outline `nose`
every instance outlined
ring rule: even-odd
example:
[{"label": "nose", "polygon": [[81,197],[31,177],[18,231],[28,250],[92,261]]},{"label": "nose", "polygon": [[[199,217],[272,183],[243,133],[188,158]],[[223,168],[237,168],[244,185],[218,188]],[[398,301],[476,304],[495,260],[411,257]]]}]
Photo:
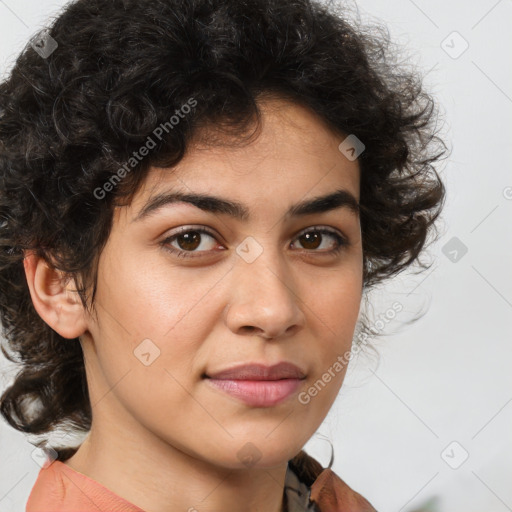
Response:
[{"label": "nose", "polygon": [[249,264],[241,258],[237,260],[231,272],[230,301],[225,320],[230,330],[236,334],[256,334],[266,338],[280,338],[289,336],[294,334],[304,327],[305,321],[305,316],[302,308],[303,304],[297,294],[296,284],[282,259],[276,252],[266,248],[259,257]]}]

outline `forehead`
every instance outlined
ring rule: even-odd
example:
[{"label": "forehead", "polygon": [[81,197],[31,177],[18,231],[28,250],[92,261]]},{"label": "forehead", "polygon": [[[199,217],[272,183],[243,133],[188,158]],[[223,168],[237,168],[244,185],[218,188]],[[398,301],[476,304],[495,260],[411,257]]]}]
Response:
[{"label": "forehead", "polygon": [[[236,159],[239,166],[242,159],[257,158],[275,157],[282,161],[289,158],[298,151],[297,157],[304,158],[308,155],[324,158],[330,156],[324,151],[332,150],[347,136],[333,129],[317,114],[307,106],[282,98],[264,98],[258,101],[258,106],[260,113],[260,122],[249,125],[243,133],[225,136],[218,125],[211,123],[199,129],[189,147],[189,154],[194,152],[194,157],[200,157],[201,153],[208,152],[212,155],[220,155],[227,160]],[[334,153],[339,156],[338,150]]]},{"label": "forehead", "polygon": [[214,124],[201,130],[190,145],[183,159],[172,169],[152,167],[141,189],[131,204],[133,216],[139,214],[150,199],[163,192],[174,190],[182,194],[198,193],[235,198],[242,204],[272,203],[275,208],[277,199],[282,207],[297,203],[302,198],[319,196],[345,188],[358,202],[359,196],[359,166],[357,161],[350,161],[339,151],[338,146],[345,136],[330,129],[319,116],[306,107],[284,100],[268,100],[261,103],[261,122],[249,140],[231,139],[219,144],[212,142],[221,140]]}]

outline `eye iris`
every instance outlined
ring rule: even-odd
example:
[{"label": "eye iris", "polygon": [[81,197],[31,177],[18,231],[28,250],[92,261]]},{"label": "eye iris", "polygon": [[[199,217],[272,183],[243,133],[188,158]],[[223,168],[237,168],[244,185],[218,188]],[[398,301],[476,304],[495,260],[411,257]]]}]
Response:
[{"label": "eye iris", "polygon": [[[176,239],[181,249],[186,250],[194,250],[199,246],[201,237],[200,233],[193,231],[179,235]],[[192,243],[192,246],[188,245]]]},{"label": "eye iris", "polygon": [[[301,241],[301,243],[305,248],[310,249],[316,249],[321,243],[321,234],[319,233],[305,233],[300,237]],[[303,243],[302,239],[306,239],[306,243]],[[313,240],[313,246],[310,245]]]}]

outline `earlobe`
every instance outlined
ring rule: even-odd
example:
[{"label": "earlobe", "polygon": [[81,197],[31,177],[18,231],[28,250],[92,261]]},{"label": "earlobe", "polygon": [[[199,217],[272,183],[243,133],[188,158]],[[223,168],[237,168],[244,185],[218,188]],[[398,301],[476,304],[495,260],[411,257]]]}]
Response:
[{"label": "earlobe", "polygon": [[77,293],[74,289],[73,280],[67,280],[61,271],[51,268],[45,260],[39,257],[32,252],[27,252],[24,259],[24,269],[33,304],[38,314],[49,326],[64,338],[72,339],[77,338],[87,330],[84,308]]}]

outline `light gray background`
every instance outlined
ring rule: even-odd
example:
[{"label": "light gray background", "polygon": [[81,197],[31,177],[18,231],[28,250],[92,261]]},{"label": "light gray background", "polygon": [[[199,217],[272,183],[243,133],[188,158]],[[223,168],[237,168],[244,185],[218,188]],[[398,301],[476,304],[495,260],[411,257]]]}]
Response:
[{"label": "light gray background", "polygon": [[[405,308],[385,329],[388,336],[374,342],[380,356],[380,364],[366,354],[353,360],[341,392],[331,412],[306,449],[326,466],[331,452],[326,438],[334,444],[335,455],[334,470],[381,512],[410,512],[430,503],[432,510],[447,512],[503,512],[512,510],[512,277],[512,192],[511,149],[512,77],[510,53],[512,46],[512,0],[451,1],[428,0],[364,0],[357,2],[363,21],[384,21],[395,40],[406,47],[413,61],[428,73],[426,83],[443,106],[446,135],[453,150],[441,171],[448,188],[448,201],[443,217],[442,236],[429,252],[434,265],[420,276],[405,275],[374,295],[374,317],[387,311],[396,300]],[[0,512],[22,511],[40,468],[30,457],[33,447],[24,436],[0,421]],[[62,0],[0,0],[0,72],[4,75],[27,40],[47,23],[48,17],[66,3]],[[453,262],[449,253],[454,236],[467,248],[467,253]],[[427,315],[408,328],[399,325],[423,306],[428,307]],[[6,387],[14,375],[2,357],[0,390]],[[449,467],[458,465],[467,451],[468,459],[456,469]],[[464,47],[467,41],[468,49],[455,59]]]}]

